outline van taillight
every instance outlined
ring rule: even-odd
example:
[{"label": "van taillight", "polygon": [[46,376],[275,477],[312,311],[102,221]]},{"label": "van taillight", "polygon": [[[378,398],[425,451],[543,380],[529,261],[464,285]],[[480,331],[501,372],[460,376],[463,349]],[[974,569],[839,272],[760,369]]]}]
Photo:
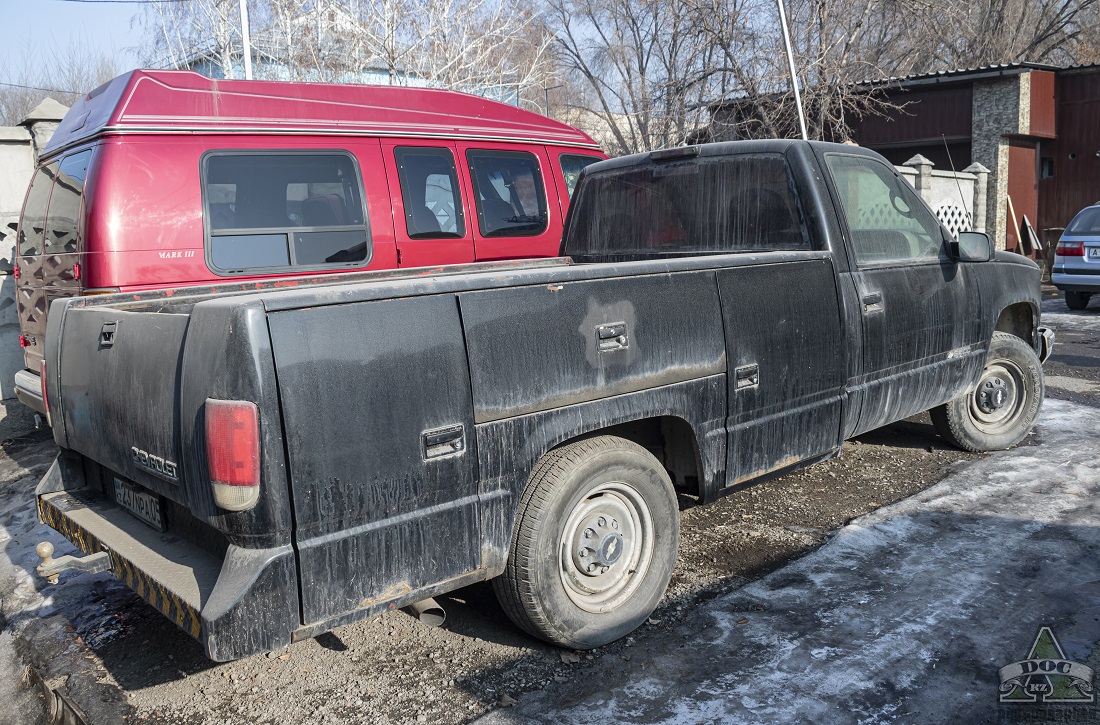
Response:
[{"label": "van taillight", "polygon": [[260,463],[258,407],[253,403],[245,401],[228,401],[207,399],[205,407],[205,432],[208,467],[215,501],[219,507],[232,511],[243,511],[255,505],[259,499]]},{"label": "van taillight", "polygon": [[1060,242],[1056,248],[1056,256],[1084,256],[1084,244],[1081,242]]}]

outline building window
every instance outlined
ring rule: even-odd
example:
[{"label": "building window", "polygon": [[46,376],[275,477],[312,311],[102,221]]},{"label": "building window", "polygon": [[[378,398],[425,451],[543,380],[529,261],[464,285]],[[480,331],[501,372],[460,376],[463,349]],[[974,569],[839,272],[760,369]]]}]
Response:
[{"label": "building window", "polygon": [[1045,179],[1054,177],[1054,159],[1051,157],[1041,157],[1040,162],[1040,178]]}]

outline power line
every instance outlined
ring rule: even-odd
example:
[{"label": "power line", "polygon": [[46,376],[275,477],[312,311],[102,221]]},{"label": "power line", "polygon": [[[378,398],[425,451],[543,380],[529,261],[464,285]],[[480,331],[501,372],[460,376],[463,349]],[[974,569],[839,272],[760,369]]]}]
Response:
[{"label": "power line", "polygon": [[94,4],[145,4],[168,3],[176,3],[187,2],[190,0],[54,0],[61,2],[68,2]]},{"label": "power line", "polygon": [[16,88],[34,90],[38,90],[50,92],[79,95],[81,92],[66,90],[26,85],[4,82],[0,82],[0,86],[3,86]]}]

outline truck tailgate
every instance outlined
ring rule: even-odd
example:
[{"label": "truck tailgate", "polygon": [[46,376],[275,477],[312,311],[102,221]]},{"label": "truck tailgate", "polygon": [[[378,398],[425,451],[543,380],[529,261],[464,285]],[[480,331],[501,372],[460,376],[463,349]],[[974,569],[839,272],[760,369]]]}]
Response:
[{"label": "truck tailgate", "polygon": [[130,312],[107,307],[85,308],[70,305],[61,324],[60,362],[56,377],[60,382],[59,399],[53,409],[62,413],[62,421],[52,421],[55,427],[61,424],[67,445],[128,479],[181,504],[188,503],[179,468],[179,400],[182,351],[190,316],[160,312]]}]

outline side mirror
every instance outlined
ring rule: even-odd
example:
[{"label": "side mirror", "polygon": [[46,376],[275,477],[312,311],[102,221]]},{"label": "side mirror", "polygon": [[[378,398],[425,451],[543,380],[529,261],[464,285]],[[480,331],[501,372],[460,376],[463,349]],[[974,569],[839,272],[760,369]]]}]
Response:
[{"label": "side mirror", "polygon": [[963,231],[958,234],[958,240],[948,242],[952,257],[958,261],[971,262],[985,262],[994,258],[994,250],[992,242],[989,236],[983,232]]}]

